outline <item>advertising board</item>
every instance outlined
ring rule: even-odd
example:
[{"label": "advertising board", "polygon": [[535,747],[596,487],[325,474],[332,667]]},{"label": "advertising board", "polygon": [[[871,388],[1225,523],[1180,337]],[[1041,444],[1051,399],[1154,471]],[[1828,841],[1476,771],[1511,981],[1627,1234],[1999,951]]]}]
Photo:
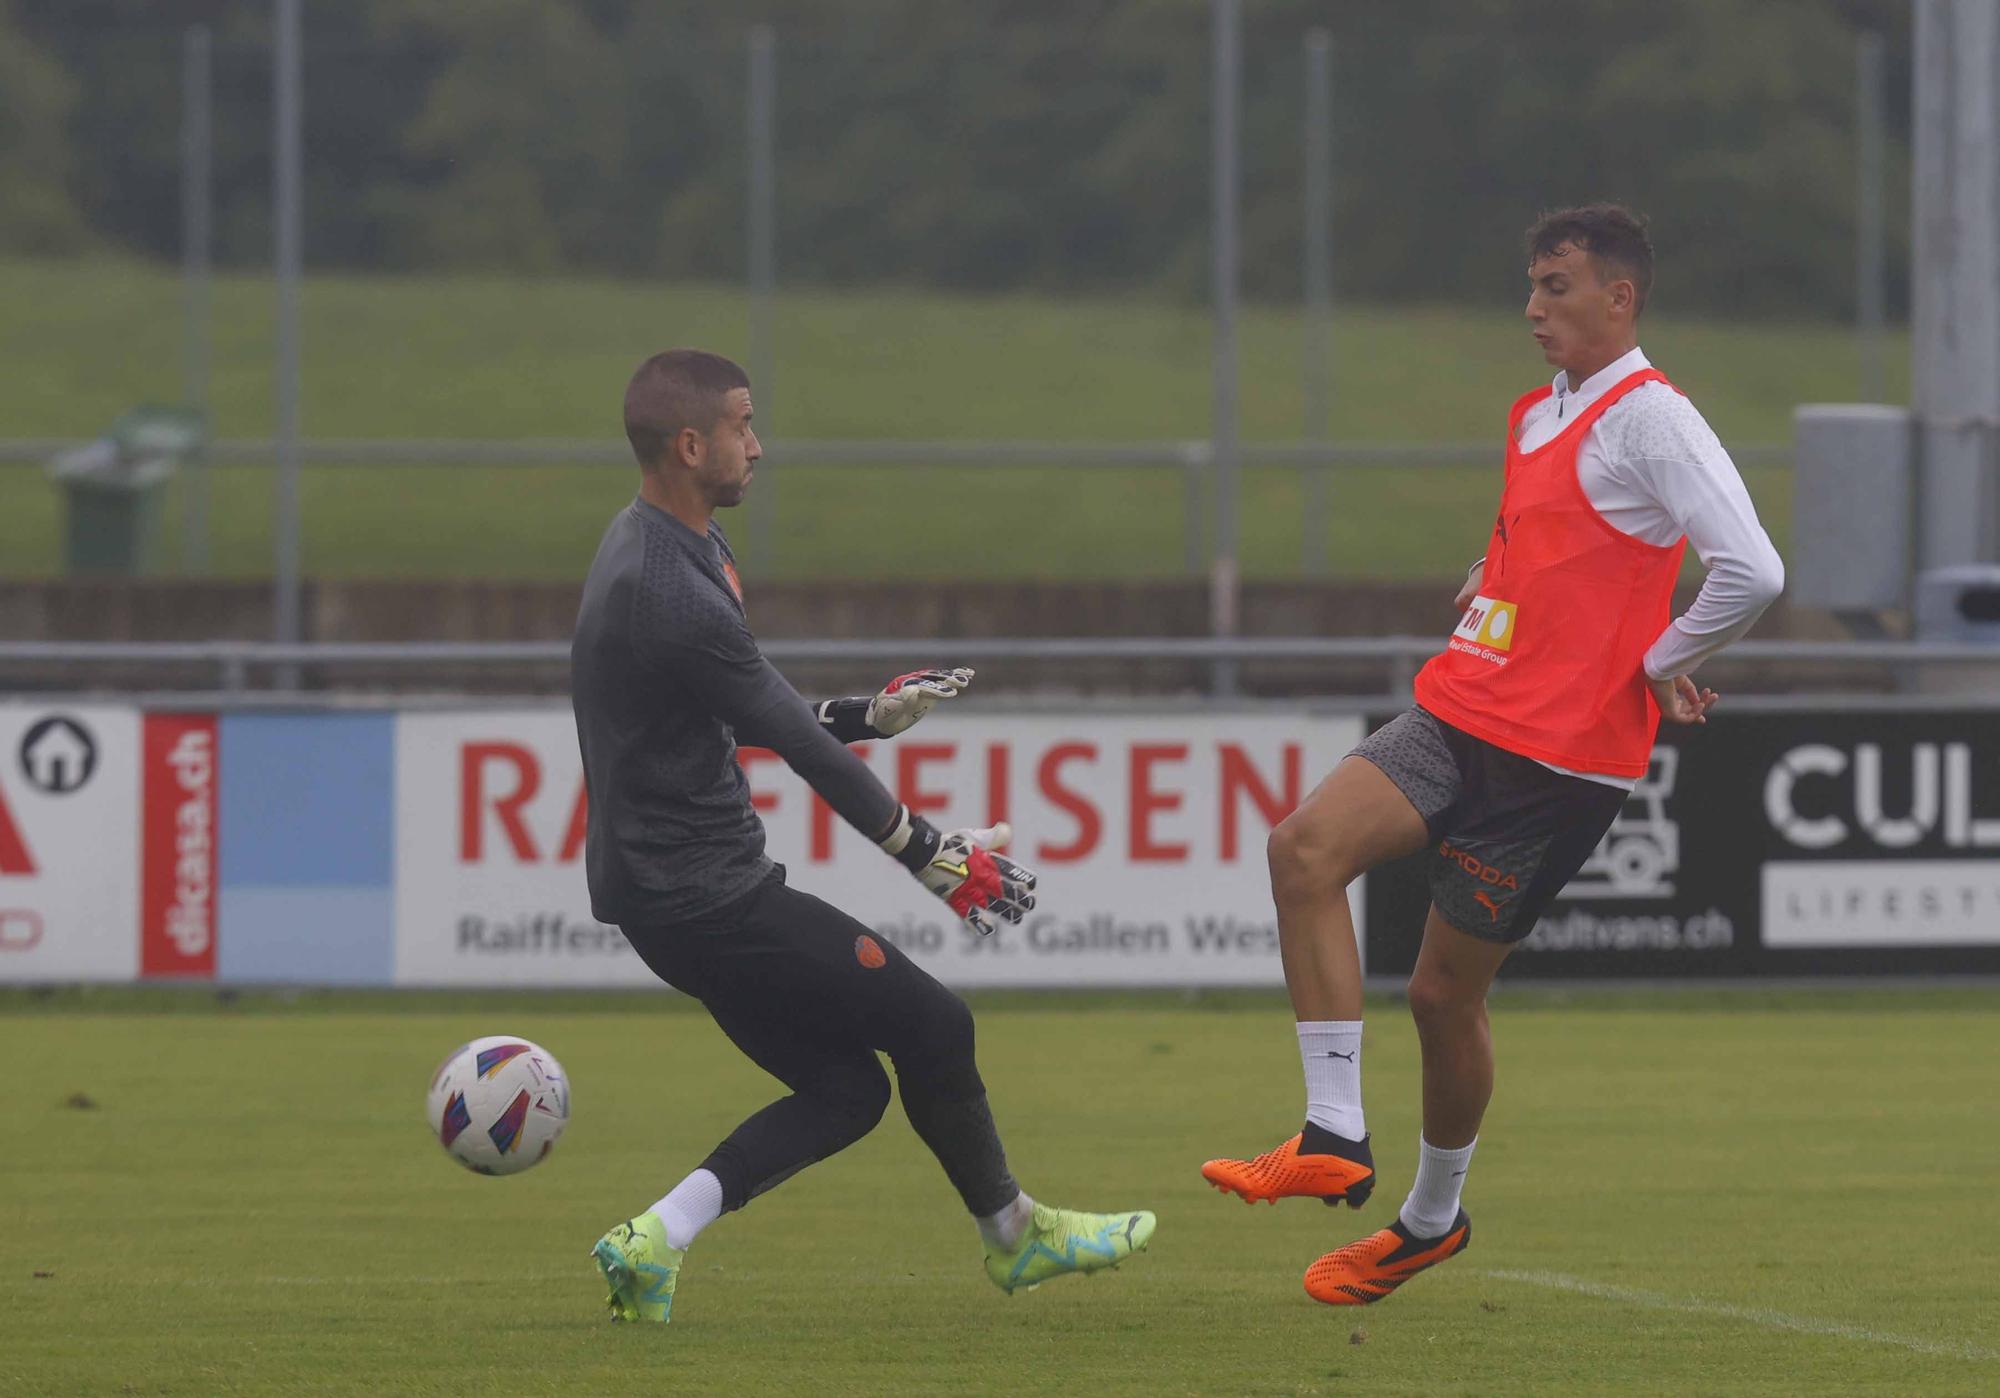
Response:
[{"label": "advertising board", "polygon": [[143,977],[213,979],[217,964],[218,849],[220,824],[218,723],[213,715],[156,713],[143,718],[143,737],[140,970]]},{"label": "advertising board", "polygon": [[0,982],[131,980],[138,974],[138,850],[140,823],[140,720],[131,709],[62,703],[0,705]]},{"label": "advertising board", "polygon": [[[2000,713],[1983,709],[1716,714],[1699,729],[1663,727],[1650,769],[1584,869],[1509,960],[1506,976],[1720,976],[2000,971]],[[1421,856],[1386,867],[1369,879],[1370,962],[1377,973],[1399,974],[1411,968],[1428,899]]]},{"label": "advertising board", "polygon": [[[1040,874],[1039,906],[1023,924],[983,938],[972,932],[809,791],[772,752],[750,749],[739,753],[775,859],[786,865],[790,882],[846,909],[951,985],[1277,985],[1282,979],[1264,855],[1267,832],[1360,737],[1358,719],[1298,715],[1093,715],[1079,711],[1056,716],[962,717],[941,712],[904,737],[855,749],[910,806],[944,828],[1009,821],[1018,831],[1013,853]],[[563,710],[401,715],[396,738],[396,979],[399,984],[645,985],[653,980],[616,931],[592,920],[581,865],[586,810],[573,722]]]}]

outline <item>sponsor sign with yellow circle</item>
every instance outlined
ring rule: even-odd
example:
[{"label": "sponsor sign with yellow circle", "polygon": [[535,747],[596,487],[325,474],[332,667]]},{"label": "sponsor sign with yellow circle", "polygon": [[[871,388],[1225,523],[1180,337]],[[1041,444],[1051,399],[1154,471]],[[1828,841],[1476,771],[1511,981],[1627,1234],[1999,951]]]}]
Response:
[{"label": "sponsor sign with yellow circle", "polygon": [[1455,632],[1456,636],[1468,642],[1501,652],[1510,651],[1516,629],[1516,604],[1481,595],[1474,598],[1466,610]]}]

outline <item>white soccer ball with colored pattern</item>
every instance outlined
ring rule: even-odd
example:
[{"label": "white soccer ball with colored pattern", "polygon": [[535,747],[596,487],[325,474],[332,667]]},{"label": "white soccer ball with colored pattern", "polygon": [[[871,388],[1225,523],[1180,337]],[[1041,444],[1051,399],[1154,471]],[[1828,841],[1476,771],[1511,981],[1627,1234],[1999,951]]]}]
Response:
[{"label": "white soccer ball with colored pattern", "polygon": [[485,1175],[508,1175],[527,1170],[546,1156],[566,1126],[570,1109],[568,1081],[560,1064],[548,1051],[523,1037],[489,1036],[466,1043],[448,1055],[433,1077],[427,1103],[430,1126],[446,1152],[466,1168]]}]

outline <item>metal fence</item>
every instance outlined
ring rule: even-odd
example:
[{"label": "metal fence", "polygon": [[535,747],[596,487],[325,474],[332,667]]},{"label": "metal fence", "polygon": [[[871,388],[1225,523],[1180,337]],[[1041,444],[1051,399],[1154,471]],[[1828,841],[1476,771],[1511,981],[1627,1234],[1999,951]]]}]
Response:
[{"label": "metal fence", "polygon": [[[87,674],[116,672],[119,690],[147,692],[146,675],[154,677],[156,693],[175,689],[221,703],[260,704],[404,701],[408,681],[480,670],[536,671],[560,683],[567,675],[569,643],[280,643],[219,641],[190,643],[66,642],[0,642],[0,679],[24,670],[65,673],[65,689],[91,690]],[[761,649],[780,664],[906,662],[947,653],[956,662],[1066,662],[1095,665],[1176,662],[1197,668],[1208,697],[1237,697],[1244,665],[1311,661],[1366,666],[1381,678],[1369,697],[1406,703],[1417,669],[1439,650],[1434,637],[1329,638],[1296,636],[1243,638],[1165,637],[896,637],[765,640]],[[1744,675],[1825,672],[1848,680],[1834,692],[1800,697],[1790,679],[1731,699],[1838,707],[1929,693],[1946,700],[2000,688],[2000,645],[1909,641],[1741,642],[1714,663]],[[399,677],[395,695],[369,695],[342,676]],[[299,675],[309,669],[317,688],[300,690]]]},{"label": "metal fence", "polygon": [[[1032,443],[785,443],[786,463],[1144,464],[1182,471],[1186,505],[1180,564],[1234,587],[1239,467],[1474,459],[1411,444],[1367,454],[1325,438],[1357,432],[1358,393],[1335,369],[1336,304],[1378,297],[1368,254],[1400,192],[1496,156],[1462,130],[1405,123],[1386,161],[1367,82],[1381,67],[1381,35],[1362,9],[1212,4],[1148,16],[1143,32],[1097,33],[1086,16],[1043,17],[1049,59],[1077,63],[1087,83],[1056,79],[1071,100],[1008,107],[1063,119],[955,133],[951,163],[911,161],[888,137],[913,129],[908,93],[846,76],[871,72],[902,43],[893,31],[701,27],[662,6],[612,48],[505,46],[550,86],[468,114],[412,111],[466,87],[491,91],[474,44],[440,77],[440,16],[385,36],[344,8],[278,0],[213,31],[161,12],[80,28],[70,41],[125,80],[91,95],[93,127],[121,132],[115,169],[92,172],[93,214],[126,247],[183,255],[186,296],[180,312],[133,293],[127,314],[148,327],[184,318],[184,330],[126,358],[157,365],[146,394],[180,393],[226,432],[277,430],[269,444],[228,443],[221,458],[275,465],[269,532],[281,637],[292,632],[301,562],[301,462],[451,460],[463,444],[302,443],[301,401],[326,414],[328,367],[325,302],[301,308],[301,278],[414,272],[440,282],[524,267],[741,287],[743,298],[700,332],[745,353],[759,384],[760,418],[813,433],[780,361],[809,335],[772,300],[777,286],[894,284],[912,249],[958,249],[967,266],[910,277],[976,290],[979,261],[1044,248],[1048,210],[1025,206],[1018,235],[993,250],[953,235],[948,211],[995,194],[1023,163],[1043,172],[1044,203],[1099,209],[1091,272],[1060,249],[1004,287],[1038,296],[1207,300],[1213,334],[1179,337],[1173,353],[1206,371],[1208,394],[1183,384],[1160,393],[1213,408],[1203,442],[1048,448]],[[1886,288],[1898,259],[1900,23],[1888,53],[1873,34],[1815,60],[1833,76],[1819,121],[1839,184],[1816,174],[1814,218],[1839,213],[1822,242],[1844,239],[1852,210],[1860,383],[1881,392]],[[1287,363],[1251,363],[1255,326],[1237,327],[1238,281],[1264,306],[1296,306],[1300,335]],[[1631,198],[1671,205],[1685,225],[1704,227],[1742,202],[1699,185],[1687,188],[1640,164]],[[603,102],[605,122],[582,151],[508,125],[547,103]],[[924,87],[992,83],[1015,73],[985,41],[968,40]],[[1282,380],[1288,431],[1314,439],[1285,449],[1255,446],[1244,422]],[[1557,71],[1595,71],[1622,53],[1630,35],[1580,34],[1548,62]],[[275,265],[278,295],[250,338],[242,288],[211,274]],[[1308,571],[1323,567],[1329,474],[1309,471],[1303,511]],[[1734,170],[1738,129],[1683,131],[1684,150]],[[645,56],[645,101],[622,100],[604,65],[622,51]],[[1083,139],[1142,152],[1111,172],[1074,158]],[[913,192],[959,187],[941,225],[915,220]],[[426,339],[452,310],[412,310],[385,338]],[[853,244],[840,260],[800,272],[832,226]],[[1511,210],[1579,191],[1565,180],[1521,187]],[[477,447],[483,462],[521,461],[558,443]],[[318,419],[340,430],[370,431],[350,389],[348,405]],[[694,116],[676,126],[653,102],[680,86]],[[769,492],[747,520],[752,548],[769,539]],[[1434,36],[1455,63],[1484,29]],[[188,509],[190,569],[202,570],[201,512]],[[1504,263],[1509,238],[1487,219],[1477,241]],[[49,420],[15,412],[0,430],[37,434]],[[351,197],[391,166],[398,172],[375,198]],[[438,353],[420,371],[453,378],[451,355]],[[716,152],[712,167],[684,168],[693,146]],[[578,248],[626,250],[609,265]],[[453,237],[427,234],[447,208]],[[1800,298],[1791,313],[1823,315],[1820,303]]]}]

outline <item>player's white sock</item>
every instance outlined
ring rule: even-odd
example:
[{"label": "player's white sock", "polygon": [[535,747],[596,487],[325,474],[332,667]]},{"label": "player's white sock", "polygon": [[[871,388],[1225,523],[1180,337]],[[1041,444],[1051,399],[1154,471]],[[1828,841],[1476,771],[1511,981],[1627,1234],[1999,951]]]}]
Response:
[{"label": "player's white sock", "polygon": [[1417,1238],[1436,1238],[1449,1231],[1458,1213],[1464,1180],[1477,1140],[1453,1151],[1440,1149],[1420,1138],[1420,1157],[1414,1184],[1400,1212],[1400,1221]]},{"label": "player's white sock", "polygon": [[1001,1250],[1010,1251],[1018,1245],[1032,1217],[1034,1202],[1025,1192],[1019,1192],[1013,1202],[994,1214],[978,1217],[976,1221],[983,1240]]},{"label": "player's white sock", "polygon": [[724,1196],[721,1180],[706,1168],[695,1170],[655,1204],[651,1210],[664,1225],[669,1246],[684,1250],[706,1226],[716,1220],[723,1211]]},{"label": "player's white sock", "polygon": [[1366,1133],[1362,1101],[1359,1057],[1362,1039],[1362,1020],[1348,1021],[1301,1021],[1296,1025],[1307,1095],[1306,1120],[1349,1140],[1360,1140]]}]

